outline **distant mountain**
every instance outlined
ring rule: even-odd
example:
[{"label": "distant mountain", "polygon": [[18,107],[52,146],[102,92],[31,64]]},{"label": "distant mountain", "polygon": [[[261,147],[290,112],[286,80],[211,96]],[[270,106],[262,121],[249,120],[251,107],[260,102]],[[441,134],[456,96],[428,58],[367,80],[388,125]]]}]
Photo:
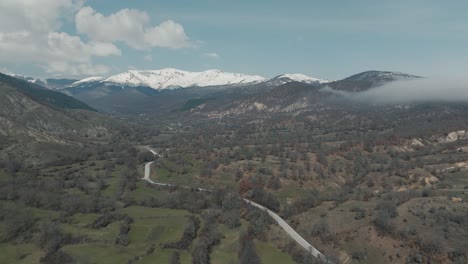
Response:
[{"label": "distant mountain", "polygon": [[62,158],[65,154],[74,151],[79,151],[83,144],[100,141],[108,137],[113,129],[113,121],[106,117],[93,111],[90,107],[74,98],[59,92],[53,91],[26,81],[2,74],[0,74],[0,137],[9,142],[11,147],[7,149],[0,148],[0,160],[6,157],[3,155],[16,156],[22,159],[27,159],[34,163],[50,162]]},{"label": "distant mountain", "polygon": [[219,118],[233,116],[270,116],[276,114],[293,114],[313,107],[322,106],[328,98],[330,94],[319,91],[322,86],[315,84],[297,82],[289,82],[284,84],[263,92],[232,101],[216,107],[211,107],[217,102],[208,102],[211,104],[192,112],[211,117]]},{"label": "distant mountain", "polygon": [[81,101],[82,101],[96,109],[107,112],[114,112],[118,109],[125,109],[138,108],[142,99],[151,98],[160,93],[160,91],[144,86],[126,86],[114,85],[110,83],[104,84],[97,81],[89,81],[80,83],[77,85],[69,87],[60,91]]},{"label": "distant mountain", "polygon": [[92,77],[87,77],[87,78],[76,81],[70,84],[69,83],[69,87],[73,87],[78,86],[84,84],[92,84],[97,83],[106,78],[103,77],[94,76]]},{"label": "distant mountain", "polygon": [[27,81],[34,84],[42,86],[49,89],[62,89],[69,86],[74,83],[78,81],[79,80],[73,79],[68,79],[64,78],[60,79],[49,78],[44,80],[42,79],[11,73],[7,74],[5,74],[15,78]]},{"label": "distant mountain", "polygon": [[[283,74],[270,79],[261,76],[236,73],[230,73],[217,70],[210,70],[199,72],[192,72],[169,68],[158,70],[149,70],[143,71],[133,70],[105,78],[101,77],[89,77],[75,82],[68,86],[63,92],[102,110],[111,112],[117,108],[122,109],[140,108],[144,105],[144,109],[153,109],[158,106],[151,106],[150,99],[155,96],[171,96],[170,102],[178,101],[172,93],[161,94],[162,91],[173,91],[178,90],[176,94],[181,99],[188,99],[214,93],[217,98],[225,97],[223,102],[230,99],[238,99],[243,96],[264,92],[286,83],[297,82],[318,85],[329,81],[300,74]],[[168,105],[165,100],[161,105]]]},{"label": "distant mountain", "polygon": [[[150,71],[138,71],[134,70],[115,75],[107,78],[99,77],[91,77],[75,82],[61,92],[74,97],[98,109],[108,112],[133,112],[132,109],[138,109],[143,108],[149,111],[158,107],[152,100],[162,92],[178,91],[179,98],[189,99],[194,96],[204,95],[211,92],[215,92],[234,87],[244,87],[260,83],[267,79],[260,76],[232,73],[228,73],[217,70],[211,70],[200,72],[191,72],[168,68],[166,69]],[[178,98],[172,98],[169,102],[173,102],[173,99],[179,102]],[[186,92],[181,91],[196,87],[197,90],[190,89]],[[167,101],[163,99],[163,104],[166,105]]]},{"label": "distant mountain", "polygon": [[[297,115],[298,113],[311,112],[332,112],[337,109],[342,109],[343,105],[348,107],[355,103],[348,98],[349,93],[362,92],[387,83],[402,80],[409,80],[420,77],[413,75],[395,72],[369,71],[351,76],[342,80],[329,82],[311,79],[308,79],[300,75],[291,76],[286,79],[291,80],[282,84],[278,80],[276,82],[277,86],[270,89],[265,89],[258,93],[215,107],[211,107],[207,104],[215,105],[216,101],[211,101],[195,112],[212,117],[218,117],[246,115],[255,117],[259,115],[270,116],[278,114]],[[269,80],[270,83],[276,80],[285,79],[284,75]],[[347,91],[347,93],[334,92],[333,90]],[[291,81],[295,77],[303,82]]]},{"label": "distant mountain", "polygon": [[59,92],[49,90],[42,86],[34,84],[34,83],[6,75],[0,73],[0,82],[4,85],[15,87],[16,90],[21,92],[29,97],[35,101],[39,103],[47,105],[51,107],[56,107],[66,109],[81,109],[85,110],[96,111],[94,109],[82,102],[74,98]]},{"label": "distant mountain", "polygon": [[312,77],[302,74],[282,74],[271,79],[269,80],[281,80],[285,83],[293,81],[295,82],[299,82],[311,84],[318,84],[327,83],[331,81]]},{"label": "distant mountain", "polygon": [[93,77],[82,80],[73,85],[85,85],[89,83],[95,84],[97,82],[103,85],[126,87],[149,87],[158,90],[178,88],[215,86],[226,85],[232,85],[256,83],[266,80],[266,78],[255,75],[248,75],[236,73],[228,73],[217,70],[211,70],[200,72],[191,72],[168,68],[160,70],[152,70],[144,71],[132,70],[103,79],[99,77]]},{"label": "distant mountain", "polygon": [[[173,69],[163,69],[152,71],[130,71],[106,78],[100,77],[91,77],[75,82],[62,91],[96,108],[107,112],[140,113],[155,112],[162,113],[176,109],[188,109],[183,107],[184,103],[194,99],[198,102],[204,102],[204,98],[209,98],[205,103],[199,105],[206,110],[210,109],[215,111],[235,101],[240,102],[245,98],[252,100],[258,96],[260,101],[267,100],[271,107],[276,111],[281,108],[289,109],[315,102],[317,98],[326,98],[330,96],[323,96],[323,92],[318,92],[323,88],[328,87],[332,89],[353,92],[364,91],[392,81],[413,79],[419,76],[395,72],[371,71],[360,73],[338,81],[330,81],[300,74],[284,74],[268,79],[254,75],[227,73],[217,70],[212,70],[201,72],[190,72]],[[292,102],[296,100],[301,101],[288,108],[287,102]],[[309,93],[307,100],[295,97]],[[275,106],[271,103],[282,101],[283,106]],[[272,98],[281,94],[282,98]],[[309,100],[312,96],[314,100]]]},{"label": "distant mountain", "polygon": [[36,78],[28,76],[21,75],[19,74],[9,73],[5,75],[7,75],[21,80],[27,81],[27,82],[43,86],[44,88],[46,85],[45,81],[38,78]]},{"label": "distant mountain", "polygon": [[368,71],[360,73],[356,74],[341,80],[335,81],[328,84],[328,86],[336,90],[339,90],[351,92],[358,92],[367,90],[384,84],[390,82],[402,80],[408,80],[422,77],[398,72],[382,71]]},{"label": "distant mountain", "polygon": [[178,88],[197,87],[232,86],[238,85],[243,86],[263,83],[267,83],[275,86],[290,82],[299,82],[313,84],[327,83],[330,81],[299,74],[283,74],[270,79],[260,76],[235,73],[228,73],[218,70],[209,70],[201,72],[190,72],[169,68],[166,69],[147,71],[132,70],[106,78],[100,77],[90,77],[83,79],[71,84],[70,87],[77,87],[81,86],[88,87],[92,85],[96,86],[98,85],[117,86],[125,88],[128,87],[148,87],[159,90]]},{"label": "distant mountain", "polygon": [[[368,90],[386,83],[401,80],[408,80],[421,77],[404,73],[384,71],[369,71],[356,74],[341,80],[330,81],[301,74],[286,73],[269,79],[260,76],[235,73],[229,73],[218,70],[211,70],[199,72],[192,72],[168,68],[158,70],[133,70],[108,77],[93,76],[81,80],[61,79],[49,79],[42,81],[38,79],[15,76],[18,78],[47,87],[59,89],[65,87],[61,92],[74,97],[97,109],[108,112],[128,113],[169,112],[179,109],[189,109],[183,105],[193,99],[197,102],[204,102],[197,106],[215,111],[234,102],[240,103],[245,99],[250,100],[264,101],[271,111],[276,112],[282,109],[288,111],[316,103],[318,98],[327,99],[332,95],[325,96],[320,90],[326,87],[333,90],[351,92],[359,92]],[[282,98],[273,98],[280,95]]]},{"label": "distant mountain", "polygon": [[78,81],[79,80],[73,79],[54,79],[48,78],[50,79],[46,79],[43,86],[50,89],[62,89],[67,87]]}]

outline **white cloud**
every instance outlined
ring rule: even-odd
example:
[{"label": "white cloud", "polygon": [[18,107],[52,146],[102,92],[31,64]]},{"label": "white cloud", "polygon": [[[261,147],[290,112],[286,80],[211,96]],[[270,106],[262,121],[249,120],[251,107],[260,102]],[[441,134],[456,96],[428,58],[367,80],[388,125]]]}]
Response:
[{"label": "white cloud", "polygon": [[145,61],[153,61],[153,59],[151,55],[145,55],[144,58]]},{"label": "white cloud", "polygon": [[0,60],[4,63],[22,63],[35,64],[45,69],[46,72],[73,75],[103,74],[109,72],[109,68],[103,65],[95,65],[91,62],[93,57],[120,55],[121,51],[112,43],[98,42],[83,42],[79,36],[74,36],[59,31],[66,16],[73,15],[82,5],[82,1],[76,0],[1,0],[0,5]]},{"label": "white cloud", "polygon": [[48,63],[47,67],[45,67],[46,72],[51,73],[61,73],[73,75],[102,75],[107,73],[111,71],[111,69],[105,65],[95,65],[87,62],[81,63],[70,63],[62,61],[53,61]]},{"label": "white cloud", "polygon": [[167,20],[156,26],[151,26],[149,15],[145,12],[133,9],[123,9],[113,14],[106,16],[97,12],[92,7],[83,7],[77,14],[75,19],[77,31],[82,34],[84,34],[94,41],[113,42],[117,41],[122,42],[135,49],[141,50],[156,47],[177,49],[191,47],[193,45],[186,34],[183,26],[171,20]]},{"label": "white cloud", "polygon": [[[143,50],[156,47],[177,49],[195,46],[196,42],[192,42],[187,36],[182,25],[170,20],[165,21],[156,26],[151,25],[150,16],[145,12],[133,9],[123,9],[108,16],[100,14],[90,7],[83,6],[84,0],[0,0],[0,61],[4,66],[21,64],[36,65],[55,75],[92,75],[108,73],[111,69],[104,65],[96,65],[93,60],[98,57],[119,56],[123,52],[113,43],[122,42],[135,49]],[[88,40],[84,40],[80,36],[62,32],[63,23],[75,23],[77,32],[86,35]],[[145,60],[152,61],[151,56],[145,56]]]},{"label": "white cloud", "polygon": [[69,35],[63,32],[50,32],[47,34],[37,34],[36,32],[24,31],[19,32],[5,33],[0,32],[0,59],[2,62],[19,63],[32,63],[37,64],[50,73],[57,73],[75,75],[89,75],[93,70],[100,71],[95,73],[103,74],[108,72],[108,68],[101,65],[93,65],[92,58],[96,56],[103,56],[120,55],[121,53],[117,47],[109,43],[84,43],[79,37]]},{"label": "white cloud", "polygon": [[446,102],[468,102],[468,79],[464,77],[462,78],[421,78],[412,80],[392,82],[384,85],[361,93],[357,95],[357,99],[378,103],[402,103],[425,102],[439,101]]},{"label": "white cloud", "polygon": [[76,36],[71,36],[66,33],[51,32],[48,36],[48,46],[51,53],[51,56],[58,57],[62,59],[69,58],[75,61],[88,61],[91,56],[100,56],[121,55],[121,51],[117,47],[110,43],[106,43],[96,42],[86,43],[82,42],[80,38]]},{"label": "white cloud", "polygon": [[220,57],[218,53],[205,53],[204,56],[214,59],[219,59]]},{"label": "white cloud", "polygon": [[391,82],[375,88],[361,92],[356,93],[344,91],[333,90],[332,88],[328,87],[323,88],[322,91],[329,92],[357,101],[379,104],[402,104],[428,102],[468,102],[468,79],[465,77],[454,77],[450,78],[421,78],[410,80],[406,80]]},{"label": "white cloud", "polygon": [[60,19],[71,13],[81,6],[81,1],[73,0],[43,0],[39,1],[35,0],[2,0],[0,3],[0,32],[15,32],[27,29],[33,32],[47,32],[57,30],[60,28]]},{"label": "white cloud", "polygon": [[9,68],[4,67],[0,67],[0,73],[2,73],[8,75],[12,75],[15,74],[8,69]]}]

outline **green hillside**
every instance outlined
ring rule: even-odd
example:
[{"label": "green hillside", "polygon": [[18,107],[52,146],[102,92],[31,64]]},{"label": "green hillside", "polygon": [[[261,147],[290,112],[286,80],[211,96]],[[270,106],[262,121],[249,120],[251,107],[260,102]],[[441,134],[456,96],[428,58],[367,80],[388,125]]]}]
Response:
[{"label": "green hillside", "polygon": [[56,107],[66,109],[80,109],[92,111],[97,111],[86,104],[74,98],[59,92],[53,91],[31,83],[6,75],[0,73],[0,85],[7,85],[15,88],[29,97],[38,103],[45,104],[51,107]]}]

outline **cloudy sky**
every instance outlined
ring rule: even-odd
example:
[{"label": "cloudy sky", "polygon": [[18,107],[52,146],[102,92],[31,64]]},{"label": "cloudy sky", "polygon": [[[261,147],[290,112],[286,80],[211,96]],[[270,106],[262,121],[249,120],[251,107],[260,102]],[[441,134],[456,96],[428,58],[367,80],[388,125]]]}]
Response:
[{"label": "cloudy sky", "polygon": [[286,72],[301,73],[321,78],[338,79],[354,73],[370,69],[399,71],[426,76],[462,76],[468,72],[468,0],[437,1],[433,0],[404,0],[384,1],[362,0],[349,1],[275,0],[196,0],[159,1],[147,0],[117,1],[90,0],[0,0],[0,72],[6,71],[39,77],[83,77],[91,75],[108,75],[132,69],[156,69],[168,67],[197,71],[215,68],[228,71],[263,75],[269,77]]}]

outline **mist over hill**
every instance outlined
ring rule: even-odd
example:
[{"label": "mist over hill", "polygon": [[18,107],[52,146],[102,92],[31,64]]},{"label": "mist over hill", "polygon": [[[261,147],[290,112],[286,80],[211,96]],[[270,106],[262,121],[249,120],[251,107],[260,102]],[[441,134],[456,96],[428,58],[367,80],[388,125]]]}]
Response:
[{"label": "mist over hill", "polygon": [[388,83],[370,90],[365,91],[355,95],[348,94],[344,96],[350,96],[352,100],[356,100],[365,101],[373,103],[396,104],[434,102],[441,102],[468,103],[468,79],[434,78],[419,78],[419,79],[399,81]]}]

